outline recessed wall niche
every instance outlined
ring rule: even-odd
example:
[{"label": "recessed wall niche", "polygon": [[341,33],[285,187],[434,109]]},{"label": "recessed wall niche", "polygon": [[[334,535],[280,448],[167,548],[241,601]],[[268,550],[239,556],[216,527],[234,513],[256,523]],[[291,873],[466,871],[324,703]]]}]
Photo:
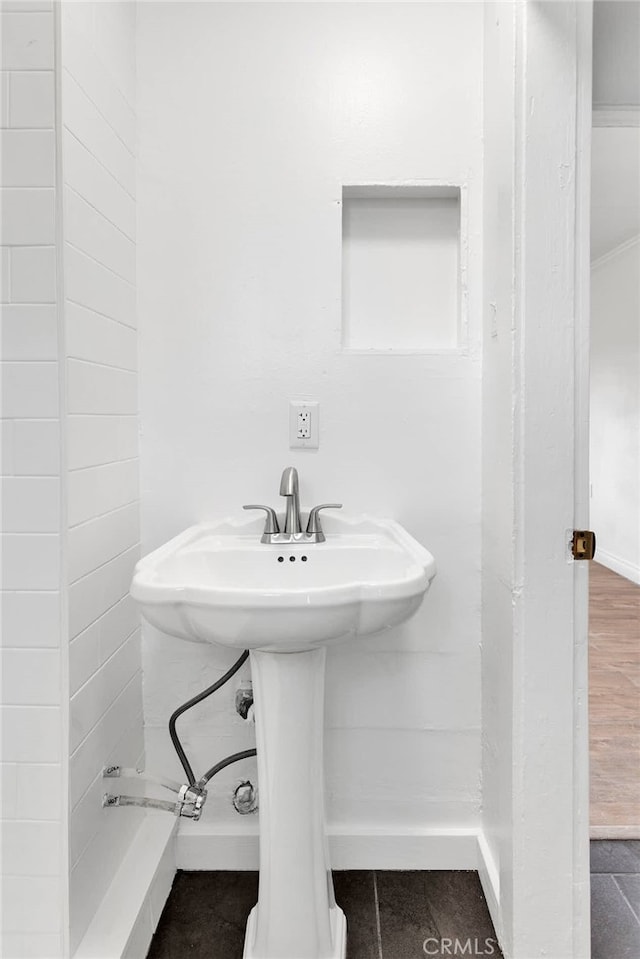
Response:
[{"label": "recessed wall niche", "polygon": [[461,192],[459,187],[435,185],[403,186],[343,186],[342,202],[342,346],[346,349],[369,351],[445,351],[460,348],[460,248]]}]

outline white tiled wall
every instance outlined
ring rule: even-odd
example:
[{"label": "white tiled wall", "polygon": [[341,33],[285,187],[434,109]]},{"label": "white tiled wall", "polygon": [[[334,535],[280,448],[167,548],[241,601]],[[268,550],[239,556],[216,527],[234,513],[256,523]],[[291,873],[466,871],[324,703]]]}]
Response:
[{"label": "white tiled wall", "polygon": [[2,421],[2,706],[2,941],[0,951],[5,958],[36,957],[54,959],[62,954],[65,891],[63,775],[64,768],[61,609],[61,506],[58,320],[56,302],[55,194],[54,17],[51,2],[1,4],[1,129],[0,134],[2,281],[1,333]]},{"label": "white tiled wall", "polygon": [[136,810],[102,811],[102,768],[106,763],[137,764],[143,754],[139,619],[127,592],[139,542],[137,438],[137,339],[135,315],[135,221],[134,4],[14,2],[2,2],[2,42],[0,83],[2,215],[0,257],[2,269],[2,777],[3,957],[57,957],[64,949],[73,954],[119,867],[141,819]]},{"label": "white tiled wall", "polygon": [[62,155],[64,211],[64,273],[68,446],[67,482],[70,706],[70,852],[71,950],[75,950],[119,866],[141,819],[136,810],[101,810],[102,766],[111,762],[135,766],[143,754],[139,619],[128,594],[132,570],[138,556],[139,528],[137,446],[137,342],[135,309],[135,128],[133,70],[134,4],[69,3],[63,6],[61,40]]}]

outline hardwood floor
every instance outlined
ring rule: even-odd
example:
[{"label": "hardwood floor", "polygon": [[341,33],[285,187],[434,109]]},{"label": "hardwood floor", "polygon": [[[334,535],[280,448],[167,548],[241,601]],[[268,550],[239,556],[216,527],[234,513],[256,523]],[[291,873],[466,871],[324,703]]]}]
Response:
[{"label": "hardwood floor", "polygon": [[590,723],[591,796],[590,819],[593,835],[599,838],[640,837],[640,587],[596,563],[592,563],[590,573],[589,685]]}]

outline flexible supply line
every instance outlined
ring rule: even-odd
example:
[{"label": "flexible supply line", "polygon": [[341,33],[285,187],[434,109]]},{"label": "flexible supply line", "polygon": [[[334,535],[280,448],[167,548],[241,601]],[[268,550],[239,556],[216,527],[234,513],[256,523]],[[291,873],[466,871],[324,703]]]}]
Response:
[{"label": "flexible supply line", "polygon": [[[176,709],[169,720],[169,730],[172,742],[188,779],[188,785],[183,786],[166,779],[153,778],[149,780],[179,794],[178,801],[170,801],[138,796],[115,795],[107,793],[103,797],[103,807],[136,806],[172,811],[176,816],[199,820],[207,797],[206,784],[220,771],[235,762],[258,755],[256,749],[245,750],[231,755],[220,761],[205,773],[198,784],[176,730],[176,721],[182,714],[214,693],[232,678],[249,656],[249,652],[245,650],[239,658],[222,677],[205,690]],[[113,766],[103,768],[103,778],[135,778],[140,774],[139,770]]]},{"label": "flexible supply line", "polygon": [[252,757],[257,755],[257,750],[253,748],[233,754],[220,761],[204,774],[197,785],[201,788],[205,787],[210,780],[219,772],[230,764],[243,759]]},{"label": "flexible supply line", "polygon": [[[172,742],[186,775],[190,786],[194,786],[196,782],[195,775],[176,731],[176,721],[182,714],[213,694],[231,679],[249,657],[249,651],[245,650],[239,658],[222,677],[209,687],[176,709],[169,719],[169,731]],[[250,756],[256,755],[256,750],[254,749],[235,754],[213,767],[203,778],[205,784],[221,769],[232,762]]]}]

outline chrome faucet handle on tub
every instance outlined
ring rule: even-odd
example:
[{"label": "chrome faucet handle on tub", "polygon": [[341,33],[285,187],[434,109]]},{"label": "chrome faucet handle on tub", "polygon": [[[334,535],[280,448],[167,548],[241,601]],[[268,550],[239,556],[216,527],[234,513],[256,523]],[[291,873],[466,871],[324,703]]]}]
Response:
[{"label": "chrome faucet handle on tub", "polygon": [[312,508],[309,515],[306,530],[306,536],[314,538],[315,542],[324,542],[326,538],[322,529],[319,514],[321,510],[328,509],[341,509],[343,504],[328,503],[318,505]]},{"label": "chrome faucet handle on tub", "polygon": [[266,518],[265,525],[261,539],[262,542],[267,543],[271,542],[271,537],[276,534],[279,534],[280,530],[277,516],[275,510],[268,506],[255,504],[243,505],[243,510],[255,510],[257,509],[266,511]]}]

